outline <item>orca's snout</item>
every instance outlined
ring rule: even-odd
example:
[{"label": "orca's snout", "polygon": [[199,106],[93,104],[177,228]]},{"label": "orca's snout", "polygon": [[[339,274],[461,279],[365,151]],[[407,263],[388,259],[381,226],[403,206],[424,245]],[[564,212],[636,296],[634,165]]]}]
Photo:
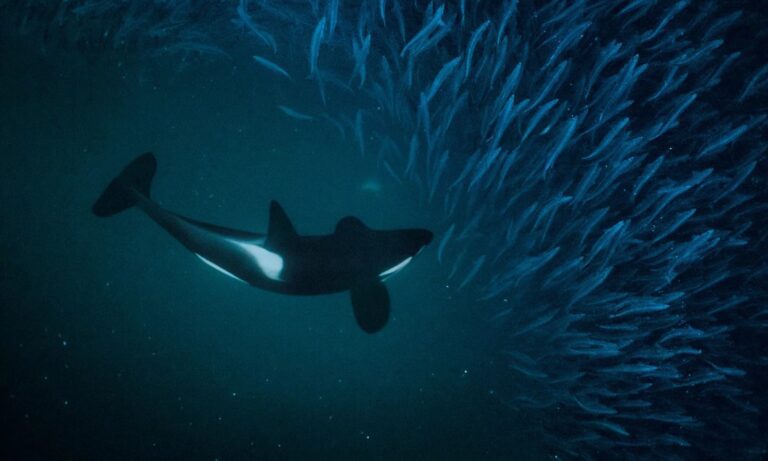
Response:
[{"label": "orca's snout", "polygon": [[414,229],[410,231],[410,239],[414,246],[414,253],[418,252],[424,247],[428,245],[434,239],[434,235],[431,231],[424,229]]},{"label": "orca's snout", "polygon": [[424,229],[411,228],[397,231],[398,233],[398,248],[397,253],[405,256],[414,257],[418,254],[433,240],[434,236],[431,231]]},{"label": "orca's snout", "polygon": [[422,230],[421,229],[423,242],[422,245],[425,246],[431,243],[434,237],[434,235],[431,231],[427,230]]}]

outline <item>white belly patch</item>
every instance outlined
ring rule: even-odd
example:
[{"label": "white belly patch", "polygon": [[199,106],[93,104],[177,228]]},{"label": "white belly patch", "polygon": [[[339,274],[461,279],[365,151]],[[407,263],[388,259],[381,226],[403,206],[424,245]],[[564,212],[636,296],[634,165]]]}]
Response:
[{"label": "white belly patch", "polygon": [[206,264],[220,272],[241,282],[245,283],[245,281],[219,266],[200,255],[196,253],[196,256]]},{"label": "white belly patch", "polygon": [[250,255],[251,255],[259,268],[267,278],[277,281],[282,281],[282,271],[284,267],[284,262],[282,257],[278,254],[270,251],[258,245],[252,243],[238,242],[232,242],[234,243],[242,248]]}]

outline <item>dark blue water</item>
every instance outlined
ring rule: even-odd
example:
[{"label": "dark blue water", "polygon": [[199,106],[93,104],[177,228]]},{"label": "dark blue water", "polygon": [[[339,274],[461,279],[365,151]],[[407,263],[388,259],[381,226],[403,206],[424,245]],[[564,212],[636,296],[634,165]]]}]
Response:
[{"label": "dark blue water", "polygon": [[[75,2],[57,5],[0,1],[0,215],[1,458],[6,459],[458,459],[762,459],[765,455],[768,306],[766,156],[768,82],[765,11],[744,2],[669,5],[649,0],[633,2],[281,2]],[[207,267],[136,208],[104,220],[91,214],[92,203],[126,163],[146,150],[159,158],[151,196],[166,208],[211,223],[264,233],[271,199],[280,201],[301,235],[331,233],[339,219],[352,214],[375,229],[422,227],[435,231],[435,242],[387,283],[392,301],[391,321],[379,334],[366,334],[356,325],[347,293],[308,297],[283,296],[248,287]],[[312,36],[322,29],[317,73],[311,73]],[[254,54],[281,65],[291,80],[254,62]],[[427,45],[416,39],[422,30],[444,35]],[[288,116],[279,105],[313,117],[307,121]]]},{"label": "dark blue water", "polygon": [[268,91],[252,75],[232,66],[205,65],[179,74],[171,62],[154,63],[151,69],[134,67],[113,56],[90,62],[75,53],[44,54],[21,39],[4,43],[2,134],[3,206],[2,253],[4,448],[10,459],[294,459],[346,457],[360,459],[480,457],[520,450],[508,438],[510,433],[524,433],[520,422],[488,394],[478,370],[478,340],[470,329],[481,322],[452,302],[433,269],[434,255],[424,257],[389,282],[393,305],[391,325],[373,337],[356,327],[347,293],[309,298],[283,296],[256,290],[209,269],[137,210],[109,220],[98,220],[89,211],[94,199],[123,164],[145,149],[155,150],[160,163],[152,194],[166,207],[211,222],[262,232],[266,230],[269,199],[279,199],[301,233],[330,233],[340,217],[351,214],[376,227],[430,226],[411,191],[386,184],[379,193],[361,190],[366,181],[382,182],[379,173],[333,130],[288,120],[273,108],[280,95]]}]

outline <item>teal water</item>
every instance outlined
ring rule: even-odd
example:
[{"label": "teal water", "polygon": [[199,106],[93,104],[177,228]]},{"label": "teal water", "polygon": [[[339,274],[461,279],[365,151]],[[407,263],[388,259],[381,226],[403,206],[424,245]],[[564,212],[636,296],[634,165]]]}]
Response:
[{"label": "teal water", "polygon": [[[768,452],[768,334],[768,155],[768,22],[759,2],[466,0],[188,0],[0,1],[0,460],[182,459],[523,460],[763,460]],[[387,285],[392,295],[392,320],[379,334],[367,335],[356,326],[347,294],[303,298],[275,295],[246,287],[208,267],[136,209],[102,220],[90,213],[94,201],[123,166],[147,150],[160,159],[152,197],[169,209],[200,220],[256,232],[266,230],[268,204],[277,199],[301,234],[325,234],[349,214],[377,229],[429,228],[435,241]],[[312,121],[291,119],[292,109],[316,117]]]},{"label": "teal water", "polygon": [[[344,139],[326,124],[290,120],[276,109],[277,103],[312,108],[306,98],[236,65],[202,62],[179,70],[176,58],[139,64],[116,52],[96,57],[52,47],[46,50],[17,36],[0,41],[0,178],[2,226],[0,230],[0,287],[2,355],[3,459],[542,459],[533,433],[538,424],[502,405],[494,391],[492,341],[485,336],[487,316],[475,315],[470,297],[444,287],[447,268],[437,264],[435,244],[388,283],[393,303],[391,323],[378,335],[366,335],[356,326],[346,294],[312,297],[287,297],[256,290],[209,269],[136,209],[103,221],[90,214],[91,203],[120,168],[139,153],[152,149],[160,160],[152,196],[169,209],[212,223],[263,232],[270,199],[280,200],[301,234],[328,233],[342,216],[355,215],[374,228],[438,227],[414,189],[385,177],[370,156],[362,158],[351,136]],[[366,190],[365,183],[380,185],[380,191]]]}]

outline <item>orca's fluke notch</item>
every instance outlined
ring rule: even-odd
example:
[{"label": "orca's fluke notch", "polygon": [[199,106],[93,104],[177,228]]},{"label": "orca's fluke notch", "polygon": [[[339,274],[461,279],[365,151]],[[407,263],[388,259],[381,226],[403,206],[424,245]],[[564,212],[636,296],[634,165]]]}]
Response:
[{"label": "orca's fluke notch", "polygon": [[372,281],[369,283],[353,287],[350,291],[350,296],[353,307],[355,317],[359,326],[367,333],[375,333],[382,329],[388,321],[390,309],[390,300],[388,292],[384,284],[380,281]]},{"label": "orca's fluke notch", "polygon": [[92,210],[95,215],[101,217],[109,217],[135,205],[136,201],[133,190],[149,198],[151,185],[156,169],[156,158],[150,151],[139,156],[126,166],[118,176],[114,178],[94,204]]}]

